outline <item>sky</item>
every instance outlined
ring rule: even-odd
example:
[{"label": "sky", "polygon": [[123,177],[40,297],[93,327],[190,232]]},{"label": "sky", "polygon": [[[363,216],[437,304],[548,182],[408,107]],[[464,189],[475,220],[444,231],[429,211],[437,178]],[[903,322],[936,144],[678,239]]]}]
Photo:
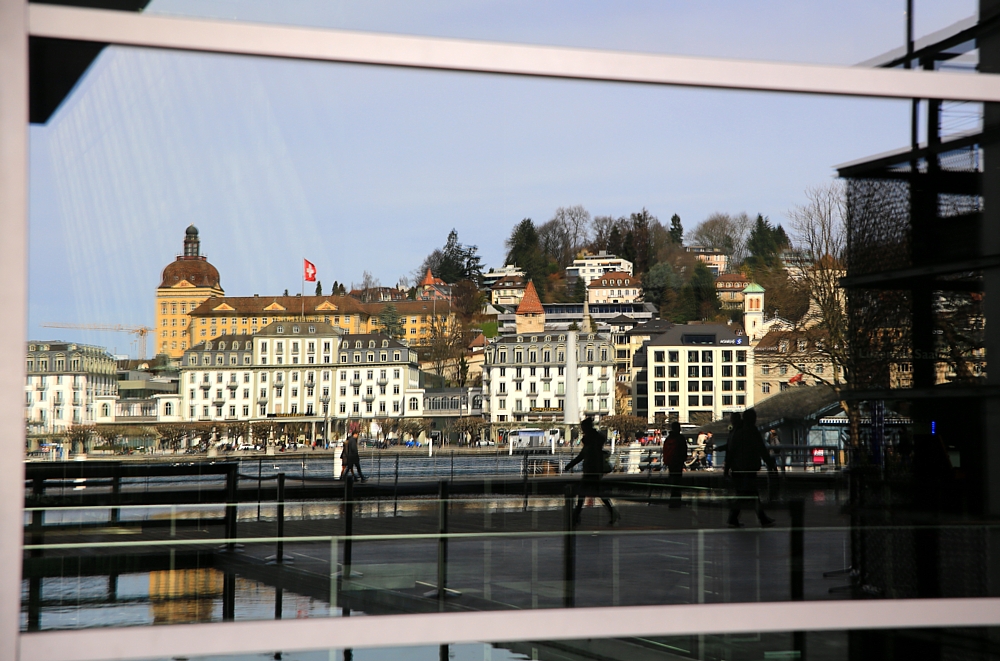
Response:
[{"label": "sky", "polygon": [[[47,124],[31,127],[29,337],[100,343],[118,354],[136,351],[128,335],[46,329],[45,322],[153,325],[155,291],[162,269],[181,251],[184,229],[191,223],[200,229],[203,252],[218,269],[227,295],[277,294],[300,291],[302,257],[316,263],[323,284],[359,282],[365,269],[388,285],[408,274],[456,228],[463,243],[477,245],[487,267],[503,264],[503,240],[522,217],[545,223],[559,206],[582,205],[593,215],[624,215],[645,208],[665,222],[677,212],[688,231],[713,212],[761,213],[780,223],[808,188],[831,181],[834,165],[908,144],[908,102],[550,80],[108,47]],[[846,0],[838,3],[762,0],[596,2],[577,0],[524,1],[382,0],[354,3],[319,0],[152,0],[148,12],[374,31],[649,52],[849,65],[901,45],[904,32],[903,1]],[[973,14],[975,0],[917,1],[914,15],[918,37]]]}]

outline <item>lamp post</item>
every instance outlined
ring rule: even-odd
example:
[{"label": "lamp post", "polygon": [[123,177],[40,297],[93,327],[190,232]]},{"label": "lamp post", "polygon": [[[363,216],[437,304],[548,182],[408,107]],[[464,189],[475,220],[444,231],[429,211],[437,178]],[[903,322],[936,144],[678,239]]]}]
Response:
[{"label": "lamp post", "polygon": [[330,397],[327,395],[320,397],[320,401],[323,407],[324,417],[323,435],[325,448],[329,450],[329,411]]}]

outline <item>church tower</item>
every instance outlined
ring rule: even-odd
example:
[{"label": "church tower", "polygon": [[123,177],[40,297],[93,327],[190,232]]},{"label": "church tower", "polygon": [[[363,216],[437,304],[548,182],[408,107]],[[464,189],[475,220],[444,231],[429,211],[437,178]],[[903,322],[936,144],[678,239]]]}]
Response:
[{"label": "church tower", "polygon": [[742,290],[743,298],[744,326],[745,334],[751,344],[755,344],[764,334],[764,297],[765,289],[758,284],[752,282]]},{"label": "church tower", "polygon": [[545,332],[545,313],[533,283],[529,281],[522,299],[517,309],[515,320],[517,334]]},{"label": "church tower", "polygon": [[183,253],[164,269],[156,295],[156,323],[153,346],[156,354],[164,354],[176,359],[181,358],[184,351],[202,339],[195,336],[195,329],[191,328],[188,314],[208,298],[214,296],[224,296],[218,271],[200,252],[200,240],[197,228],[192,225],[186,229],[183,244]]}]

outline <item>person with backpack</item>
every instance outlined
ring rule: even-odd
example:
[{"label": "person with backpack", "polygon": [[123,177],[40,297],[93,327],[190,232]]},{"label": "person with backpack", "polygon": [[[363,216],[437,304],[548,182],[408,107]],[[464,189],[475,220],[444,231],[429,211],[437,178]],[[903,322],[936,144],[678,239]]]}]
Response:
[{"label": "person with backpack", "polygon": [[603,474],[611,470],[604,448],[607,439],[595,429],[593,418],[587,416],[581,423],[581,436],[582,448],[578,455],[566,466],[565,471],[569,472],[576,464],[583,462],[583,476],[573,516],[573,525],[578,525],[580,521],[582,510],[586,497],[600,497],[603,504],[608,510],[610,514],[610,525],[614,525],[621,517],[608,498],[600,495],[600,480]]},{"label": "person with backpack", "polygon": [[670,433],[664,438],[662,450],[662,465],[668,472],[668,484],[672,485],[670,503],[670,508],[677,508],[682,506],[682,488],[681,484],[685,461],[687,456],[687,445],[686,440],[680,432],[680,424],[677,420],[670,423]]},{"label": "person with backpack", "polygon": [[770,472],[774,473],[777,469],[775,461],[756,426],[756,411],[751,408],[744,413],[741,426],[734,429],[728,444],[723,476],[731,478],[734,494],[727,523],[732,527],[742,527],[739,518],[742,505],[752,501],[761,527],[770,527],[776,522],[764,512],[759,497],[756,479],[762,462],[766,464]]}]

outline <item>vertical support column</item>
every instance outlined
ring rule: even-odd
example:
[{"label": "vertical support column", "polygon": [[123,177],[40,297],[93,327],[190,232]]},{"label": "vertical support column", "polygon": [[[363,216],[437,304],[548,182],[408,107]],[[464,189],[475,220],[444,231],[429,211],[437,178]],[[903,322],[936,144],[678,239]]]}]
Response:
[{"label": "vertical support column", "polygon": [[[121,481],[121,477],[120,472],[121,468],[121,464],[116,464],[113,469],[112,484],[112,500],[115,505],[120,505]],[[117,507],[113,507],[110,512],[110,522],[114,524],[118,523],[120,519],[120,509]]]},{"label": "vertical support column", "polygon": [[398,450],[395,459],[394,491],[394,517],[397,513],[398,503],[398,492],[399,470],[399,464],[400,456]]},{"label": "vertical support column", "polygon": [[444,535],[448,533],[448,481],[440,481],[439,486],[439,534],[437,560],[437,591],[439,611],[445,611],[445,602],[447,578],[447,539]]},{"label": "vertical support column", "polygon": [[[983,461],[979,462],[977,481],[982,485],[985,514],[993,516],[1000,515],[1000,485],[995,478],[1000,474],[1000,396],[983,399],[984,431],[982,453]],[[982,255],[1000,255],[1000,159],[1000,141],[993,138],[981,144],[984,156],[982,187],[984,200],[981,235]],[[987,358],[1000,356],[1000,332],[996,332],[1000,319],[1000,268],[993,267],[983,270],[985,296],[983,301],[987,330],[985,340]],[[989,30],[977,37],[979,52],[979,73],[984,74],[1000,74],[1000,32]],[[1000,126],[1000,104],[987,102],[984,106],[983,134],[990,135]],[[1000,14],[1000,0],[979,0],[979,21],[988,21]],[[986,377],[988,386],[1000,387],[1000,369],[991,369],[987,366]],[[990,580],[1000,584],[1000,576],[992,576]]]},{"label": "vertical support column", "polygon": [[344,523],[344,561],[342,574],[343,578],[349,578],[351,573],[352,555],[353,517],[353,475],[348,474],[345,485],[343,509]]},{"label": "vertical support column", "polygon": [[224,576],[223,591],[223,613],[222,617],[223,621],[233,621],[235,618],[235,591],[236,587],[235,574],[231,572],[226,572]]},{"label": "vertical support column", "polygon": [[27,3],[23,0],[0,0],[0,147],[0,216],[3,220],[4,241],[0,245],[0,275],[7,289],[6,309],[10,311],[8,322],[0,332],[0,438],[4,438],[8,445],[0,456],[0,541],[0,567],[5,568],[0,574],[0,659],[14,659],[18,657],[21,588],[24,491],[24,426],[25,342],[27,291],[26,256],[27,252],[28,164],[28,70]]},{"label": "vertical support column", "polygon": [[[790,600],[795,601],[804,601],[804,501],[796,499],[789,503],[791,523],[790,534]],[[806,636],[804,631],[795,631],[793,635],[793,647],[799,654],[798,658],[804,661],[806,657]]]},{"label": "vertical support column", "polygon": [[575,538],[573,532],[573,491],[571,486],[567,485],[564,492],[564,569],[563,573],[564,589],[563,608],[573,608],[575,600]]},{"label": "vertical support column", "polygon": [[227,551],[231,553],[235,551],[236,546],[235,541],[237,534],[237,500],[238,478],[238,465],[234,464],[227,466],[226,481],[226,503],[225,530],[227,541]]}]

